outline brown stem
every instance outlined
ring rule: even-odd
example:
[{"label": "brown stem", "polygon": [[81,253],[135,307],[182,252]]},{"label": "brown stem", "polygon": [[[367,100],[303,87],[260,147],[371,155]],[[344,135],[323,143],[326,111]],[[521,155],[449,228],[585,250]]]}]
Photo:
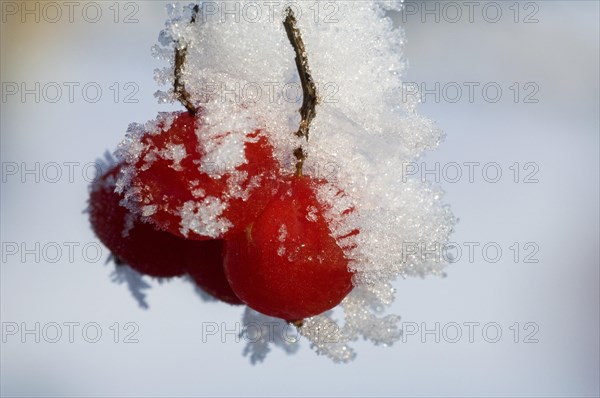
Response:
[{"label": "brown stem", "polygon": [[[185,86],[182,80],[182,70],[186,60],[187,52],[187,47],[178,45],[181,43],[176,43],[175,53],[174,78],[174,91],[176,96],[179,101],[188,111],[192,115],[196,114],[196,109],[192,101],[191,96],[185,88]],[[190,23],[194,23],[199,10],[199,6],[195,5],[192,10],[192,14]]]},{"label": "brown stem", "polygon": [[[306,49],[299,30],[297,26],[297,21],[291,8],[288,8],[286,17],[283,23],[285,29],[289,40],[296,53],[295,61],[302,86],[303,94],[303,102],[300,110],[301,120],[298,131],[294,134],[299,137],[303,137],[308,141],[310,124],[316,114],[316,106],[318,103],[317,89],[312,77],[308,63]],[[296,164],[296,176],[302,176],[302,169],[303,163],[306,158],[306,154],[300,145],[294,152],[294,155],[298,161]]]},{"label": "brown stem", "polygon": [[304,323],[304,320],[302,319],[298,320],[293,320],[287,321],[288,323],[298,328],[302,327]]},{"label": "brown stem", "polygon": [[297,148],[296,148],[293,153],[297,160],[296,167],[295,175],[299,177],[303,176],[303,172],[302,172],[304,160],[306,159],[306,155],[301,146]]}]

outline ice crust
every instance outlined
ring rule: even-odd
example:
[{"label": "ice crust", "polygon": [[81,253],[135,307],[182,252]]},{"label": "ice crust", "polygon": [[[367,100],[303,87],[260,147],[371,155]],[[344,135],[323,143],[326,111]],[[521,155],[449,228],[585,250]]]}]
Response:
[{"label": "ice crust", "polygon": [[[310,70],[317,86],[319,102],[307,142],[293,135],[298,127],[302,92],[294,59],[295,55],[282,24],[287,2],[274,4],[249,1],[199,3],[200,12],[191,23],[193,5],[169,5],[166,25],[152,51],[154,55],[168,64],[164,69],[155,71],[156,81],[165,88],[155,94],[160,102],[176,102],[173,90],[174,48],[186,48],[186,62],[182,72],[183,82],[194,104],[203,108],[202,121],[196,132],[202,142],[206,143],[207,152],[202,162],[228,165],[224,170],[230,170],[245,162],[243,143],[253,139],[249,134],[259,129],[271,142],[284,175],[293,172],[293,150],[301,144],[307,154],[303,174],[328,180],[318,188],[317,196],[324,205],[332,234],[349,259],[356,289],[341,303],[344,322],[338,325],[329,312],[306,320],[299,330],[318,352],[344,363],[356,355],[348,343],[362,337],[378,344],[391,344],[399,338],[398,316],[383,314],[394,298],[391,283],[399,276],[442,275],[445,261],[406,249],[410,247],[440,247],[447,242],[456,220],[443,201],[440,188],[403,176],[404,165],[437,146],[444,137],[433,121],[416,113],[417,97],[404,95],[402,82],[407,66],[403,51],[405,38],[402,28],[394,26],[386,11],[403,7],[399,1],[362,1],[294,2],[293,7],[306,48]],[[224,210],[221,202],[204,198],[187,204],[181,213],[189,219],[187,225],[213,237],[226,229],[229,221],[218,217]],[[143,125],[133,125],[120,151],[121,158],[134,157],[141,152],[139,134],[168,128],[169,121],[163,118]],[[174,169],[186,155],[185,149],[174,146],[158,155],[172,160]],[[336,324],[333,339],[322,339],[323,331]],[[117,189],[126,190],[128,175],[119,179]],[[249,349],[254,362],[261,360],[261,355]],[[282,229],[278,238],[282,242],[287,235]],[[308,219],[314,216],[314,209],[307,209]],[[245,318],[254,319],[252,313],[246,312]]]}]

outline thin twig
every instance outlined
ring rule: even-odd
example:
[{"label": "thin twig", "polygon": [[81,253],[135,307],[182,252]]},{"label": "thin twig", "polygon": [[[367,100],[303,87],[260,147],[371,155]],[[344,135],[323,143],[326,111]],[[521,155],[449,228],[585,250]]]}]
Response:
[{"label": "thin twig", "polygon": [[[187,51],[187,47],[178,45],[181,43],[176,43],[175,54],[174,77],[174,91],[177,98],[192,116],[196,113],[196,109],[192,101],[191,96],[185,88],[185,86],[182,80],[182,70],[186,61]],[[190,23],[194,23],[199,10],[199,6],[195,5],[192,10],[192,14]]]},{"label": "thin twig", "polygon": [[[283,23],[285,29],[289,40],[296,53],[295,61],[300,78],[303,92],[303,102],[300,110],[301,120],[298,131],[294,134],[299,137],[303,137],[308,141],[310,124],[316,114],[316,106],[318,103],[317,89],[312,77],[308,63],[307,55],[304,43],[297,25],[297,21],[291,8],[288,8],[286,17]],[[303,163],[306,158],[306,154],[300,146],[294,151],[294,155],[298,161],[296,165],[296,175],[301,176]]]}]

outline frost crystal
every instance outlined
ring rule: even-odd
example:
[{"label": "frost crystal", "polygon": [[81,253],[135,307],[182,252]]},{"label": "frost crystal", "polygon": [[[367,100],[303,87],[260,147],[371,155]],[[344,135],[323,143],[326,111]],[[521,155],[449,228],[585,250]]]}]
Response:
[{"label": "frost crystal", "polygon": [[281,224],[281,225],[278,232],[279,232],[279,234],[278,238],[279,242],[285,242],[285,240],[287,236],[287,227],[284,225],[286,224]]},{"label": "frost crystal", "polygon": [[308,212],[306,216],[306,218],[308,221],[315,222],[317,221],[317,208],[313,206],[311,206],[307,208]]},{"label": "frost crystal", "polygon": [[128,237],[130,232],[133,228],[135,224],[136,220],[136,219],[135,215],[131,213],[127,213],[125,216],[123,229],[121,233],[121,237],[126,238]]},{"label": "frost crystal", "polygon": [[388,284],[381,284],[374,286],[358,286],[342,301],[341,306],[344,311],[344,322],[342,327],[332,318],[331,311],[305,320],[299,328],[300,334],[309,340],[313,349],[319,354],[328,356],[335,362],[347,362],[355,358],[355,352],[347,343],[357,340],[361,337],[376,344],[391,345],[401,337],[401,331],[398,325],[401,317],[394,315],[381,316],[385,308],[393,302],[393,288]]},{"label": "frost crystal", "polygon": [[149,216],[150,216],[156,212],[157,206],[155,205],[147,205],[142,207],[142,216],[146,217]]},{"label": "frost crystal", "polygon": [[356,354],[347,344],[349,340],[328,312],[305,320],[302,326],[298,329],[301,335],[309,340],[313,349],[320,355],[325,355],[331,358],[335,362],[348,362],[354,358]]},{"label": "frost crystal", "polygon": [[180,212],[181,218],[181,226],[180,231],[186,237],[190,230],[198,234],[213,237],[217,237],[227,230],[231,227],[230,221],[221,216],[225,206],[218,198],[210,196],[200,201],[191,201],[185,202]]},{"label": "frost crystal", "polygon": [[168,144],[166,149],[160,152],[160,155],[165,159],[173,160],[173,164],[170,166],[175,170],[182,170],[180,163],[186,156],[185,146],[181,144],[176,145],[172,144]]},{"label": "frost crystal", "polygon": [[[111,153],[107,149],[104,153],[104,158],[96,159],[95,164],[95,168],[97,173],[94,180],[97,180],[109,170],[117,164],[117,161]],[[98,184],[91,184],[90,187],[92,188],[99,189]],[[110,183],[114,185],[114,180]]]}]

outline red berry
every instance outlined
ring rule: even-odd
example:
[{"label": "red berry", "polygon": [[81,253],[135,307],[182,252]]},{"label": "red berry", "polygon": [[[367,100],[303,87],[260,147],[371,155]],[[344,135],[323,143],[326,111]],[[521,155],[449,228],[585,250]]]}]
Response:
[{"label": "red berry", "polygon": [[201,253],[197,251],[190,251],[187,261],[187,269],[188,273],[199,287],[206,292],[222,301],[235,305],[244,303],[234,294],[225,276],[223,265],[223,240],[208,240],[206,241],[190,241],[202,248]]},{"label": "red berry", "polygon": [[[161,130],[165,123],[160,121],[158,131],[146,132],[136,138],[127,151],[126,160],[128,164],[123,183],[128,206],[133,212],[147,218],[160,228],[179,236],[197,240],[216,238],[226,238],[238,232],[252,221],[262,210],[275,190],[279,167],[273,156],[273,149],[265,135],[258,131],[247,134],[243,145],[246,162],[234,168],[219,164],[215,165],[228,171],[219,176],[214,170],[200,170],[200,164],[209,147],[209,142],[199,142],[196,130],[203,117],[200,109],[197,115],[192,115],[188,112],[179,112],[169,115],[173,120],[166,130]],[[211,145],[232,137],[226,131],[222,136],[212,138]]]},{"label": "red berry", "polygon": [[348,261],[343,251],[332,236],[324,215],[324,206],[318,201],[315,192],[317,182],[308,177],[294,177],[284,179],[279,191],[267,205],[263,212],[245,231],[226,241],[224,262],[225,272],[233,290],[242,301],[252,308],[264,314],[292,321],[298,320],[319,314],[336,306],[352,290],[351,273],[348,269]]},{"label": "red berry", "polygon": [[185,274],[185,260],[182,240],[168,233],[156,230],[154,226],[137,220],[127,209],[119,204],[122,198],[115,190],[115,182],[122,165],[117,165],[108,171],[92,185],[89,203],[89,211],[91,224],[97,236],[112,253],[117,258],[141,273],[157,277],[170,277]]}]

